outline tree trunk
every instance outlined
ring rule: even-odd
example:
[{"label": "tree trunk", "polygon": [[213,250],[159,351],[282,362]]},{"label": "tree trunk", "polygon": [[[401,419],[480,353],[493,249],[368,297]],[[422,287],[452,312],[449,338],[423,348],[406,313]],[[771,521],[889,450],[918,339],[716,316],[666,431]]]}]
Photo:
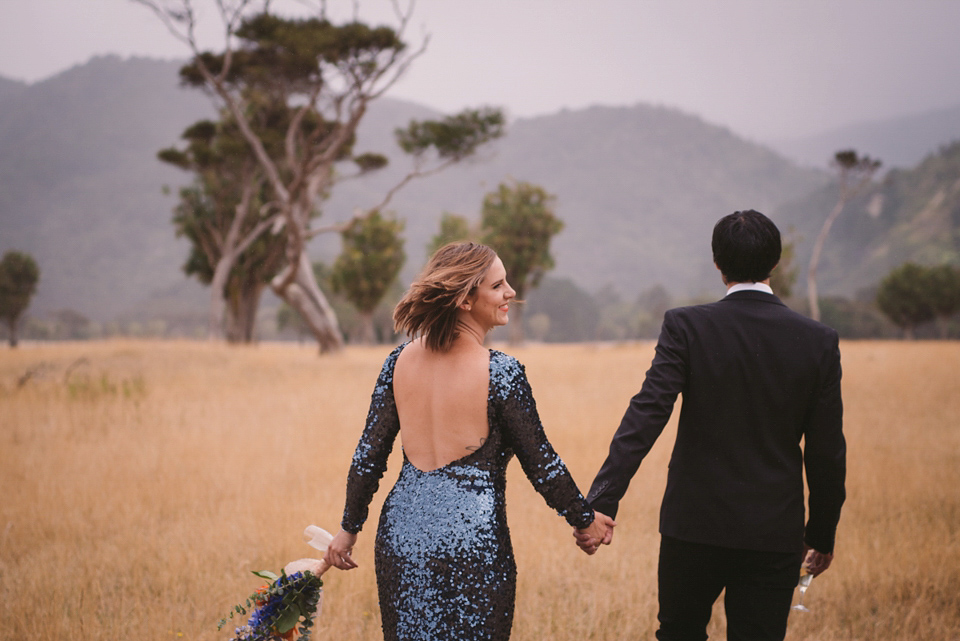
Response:
[{"label": "tree trunk", "polygon": [[207,334],[208,340],[218,340],[224,338],[227,288],[227,284],[234,262],[234,256],[224,253],[216,265],[210,285],[210,300],[208,312],[208,325]]},{"label": "tree trunk", "polygon": [[241,327],[241,336],[244,343],[249,344],[254,341],[257,316],[261,296],[263,290],[263,286],[257,286],[256,288],[246,291],[240,302],[241,303],[238,317]]},{"label": "tree trunk", "polygon": [[512,346],[519,346],[523,344],[525,340],[524,321],[524,314],[523,305],[511,305],[510,310],[514,315],[509,324],[509,344]]},{"label": "tree trunk", "polygon": [[10,347],[15,349],[18,345],[18,338],[19,318],[14,318],[9,320],[8,325],[9,332],[8,341]]},{"label": "tree trunk", "polygon": [[811,318],[817,321],[821,320],[821,315],[818,300],[817,279],[817,270],[823,246],[833,224],[841,212],[847,199],[842,196],[825,221],[818,235],[813,248],[807,276],[807,289]]},{"label": "tree trunk", "polygon": [[[318,343],[321,353],[333,352],[342,348],[343,344],[336,315],[329,303],[317,284],[307,254],[301,251],[299,263],[293,265],[289,265],[272,279],[271,284],[272,290],[298,313]],[[291,270],[295,270],[295,276],[287,282]]]},{"label": "tree trunk", "polygon": [[239,344],[243,342],[242,331],[242,321],[236,311],[228,307],[228,312],[225,319],[225,337],[228,343],[233,344]]},{"label": "tree trunk", "polygon": [[240,235],[243,223],[248,216],[251,203],[255,192],[260,186],[260,181],[249,178],[245,181],[240,201],[235,208],[234,215],[220,248],[220,256],[215,266],[211,284],[211,296],[208,320],[208,339],[215,340],[224,337],[227,290],[230,275],[240,255],[267,228],[264,223],[258,224],[248,237],[241,242]]},{"label": "tree trunk", "polygon": [[359,325],[358,338],[360,343],[364,345],[373,345],[377,343],[374,327],[372,311],[366,312],[359,312]]},{"label": "tree trunk", "polygon": [[245,288],[234,294],[231,298],[226,326],[226,337],[228,342],[238,344],[249,344],[253,342],[256,323],[256,318],[263,289],[262,285],[250,288]]}]

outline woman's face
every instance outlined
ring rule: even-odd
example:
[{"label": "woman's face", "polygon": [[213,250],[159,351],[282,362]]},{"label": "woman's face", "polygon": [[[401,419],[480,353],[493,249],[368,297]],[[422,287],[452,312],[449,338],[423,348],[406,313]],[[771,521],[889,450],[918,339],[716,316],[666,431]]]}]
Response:
[{"label": "woman's face", "polygon": [[506,280],[506,271],[500,258],[496,257],[468,303],[467,315],[487,332],[497,326],[506,325],[508,321],[509,301],[516,297],[516,293]]}]

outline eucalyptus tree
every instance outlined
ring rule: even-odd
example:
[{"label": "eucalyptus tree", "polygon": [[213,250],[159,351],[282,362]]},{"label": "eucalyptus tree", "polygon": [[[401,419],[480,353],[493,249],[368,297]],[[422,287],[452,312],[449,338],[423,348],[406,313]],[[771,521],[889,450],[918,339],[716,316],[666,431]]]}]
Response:
[{"label": "eucalyptus tree", "polygon": [[240,246],[232,241],[238,236],[221,234],[217,215],[218,206],[203,185],[195,184],[180,190],[180,201],[174,211],[174,222],[178,234],[192,241],[188,256],[183,266],[185,273],[210,286],[210,303],[208,336],[212,338],[225,337],[229,343],[250,343],[253,339],[260,298],[269,281],[282,268],[284,257],[283,235],[266,234],[258,235],[249,234],[243,239],[251,241]]},{"label": "eucalyptus tree", "polygon": [[[518,299],[522,300],[529,290],[538,286],[544,274],[554,267],[554,260],[550,252],[551,238],[563,229],[564,224],[554,213],[555,198],[541,187],[527,182],[520,182],[515,184],[502,183],[497,190],[487,194],[483,202],[481,222],[483,241],[494,249],[504,264],[509,282],[516,291]],[[519,344],[524,341],[523,312],[522,304],[513,307],[514,319],[510,326],[510,343]]]},{"label": "eucalyptus tree", "polygon": [[[229,112],[223,112],[219,121],[202,120],[188,127],[180,137],[186,142],[185,148],[169,147],[158,152],[159,159],[194,174],[193,184],[180,190],[180,201],[175,208],[174,223],[177,235],[187,237],[192,246],[184,271],[210,286],[208,337],[219,338],[225,333],[229,342],[248,342],[252,340],[257,308],[263,290],[284,266],[286,239],[269,207],[269,187],[259,163]],[[286,105],[262,103],[251,109],[248,118],[252,127],[273,154],[280,153],[282,143],[275,134],[286,127],[292,112]],[[382,167],[385,161],[373,153],[350,158],[356,165],[354,176]],[[341,226],[333,225],[313,232],[340,230]],[[319,216],[319,210],[313,209],[311,220]]]},{"label": "eucalyptus tree", "polygon": [[930,298],[941,339],[947,339],[949,330],[949,321],[960,309],[960,269],[948,263],[929,268],[928,274]]},{"label": "eucalyptus tree", "polygon": [[935,319],[936,311],[931,288],[932,282],[929,269],[914,263],[908,262],[892,270],[881,282],[878,288],[876,301],[879,308],[892,322],[903,330],[905,338],[912,339],[915,327]]},{"label": "eucalyptus tree", "polygon": [[438,234],[433,236],[427,246],[427,254],[430,256],[443,246],[452,242],[455,242],[479,239],[480,235],[479,231],[472,228],[470,222],[466,217],[448,212],[444,212],[441,217],[440,222],[440,228]]},{"label": "eucalyptus tree", "polygon": [[[381,97],[425,50],[427,39],[416,49],[409,49],[402,37],[412,14],[396,5],[397,27],[369,26],[356,19],[338,26],[326,18],[325,3],[320,3],[317,16],[300,19],[284,18],[269,13],[270,0],[216,0],[225,31],[225,50],[220,53],[201,51],[196,38],[197,19],[193,0],[133,0],[150,8],[191,51],[193,59],[180,70],[183,84],[202,89],[232,117],[258,163],[271,197],[264,205],[264,228],[284,231],[284,266],[270,282],[272,290],[300,314],[324,352],[343,345],[335,314],[315,280],[307,250],[308,243],[319,231],[310,226],[318,200],[329,194],[339,177],[336,164],[351,158],[356,131],[371,101]],[[411,145],[404,148],[415,155],[415,166],[399,186],[471,155],[479,145],[502,134],[503,118],[498,110],[480,110],[445,119],[445,126],[409,126]],[[279,105],[288,110],[289,118],[267,136],[257,131],[250,118],[264,106]],[[363,170],[384,165],[385,158],[373,153],[354,158]],[[391,189],[377,209],[381,209],[397,190]]]},{"label": "eucalyptus tree", "polygon": [[208,315],[208,337],[218,338],[224,335],[232,342],[249,342],[252,338],[256,308],[264,286],[281,269],[284,252],[284,237],[270,232],[271,219],[262,210],[267,196],[263,172],[238,129],[227,114],[220,122],[201,120],[185,130],[181,138],[187,142],[185,149],[165,148],[158,153],[158,159],[195,174],[193,184],[181,189],[173,220],[177,235],[186,237],[192,244],[183,270],[211,287]]},{"label": "eucalyptus tree", "polygon": [[0,319],[8,326],[8,342],[11,347],[16,347],[18,343],[19,324],[36,290],[40,275],[40,271],[33,257],[27,253],[15,251],[7,251],[0,260]]},{"label": "eucalyptus tree", "polygon": [[812,319],[819,321],[821,316],[818,298],[817,271],[823,247],[832,226],[844,208],[846,203],[870,183],[874,175],[881,165],[881,161],[865,156],[861,156],[854,150],[843,150],[836,153],[831,163],[838,176],[839,194],[838,201],[822,225],[813,247],[807,273],[807,292]]},{"label": "eucalyptus tree", "polygon": [[363,344],[373,344],[376,339],[373,326],[373,313],[397,277],[406,259],[402,234],[404,224],[392,217],[382,216],[377,209],[363,217],[355,219],[341,234],[344,248],[332,267],[331,281],[334,291],[344,296],[358,311],[360,320],[359,337]]}]

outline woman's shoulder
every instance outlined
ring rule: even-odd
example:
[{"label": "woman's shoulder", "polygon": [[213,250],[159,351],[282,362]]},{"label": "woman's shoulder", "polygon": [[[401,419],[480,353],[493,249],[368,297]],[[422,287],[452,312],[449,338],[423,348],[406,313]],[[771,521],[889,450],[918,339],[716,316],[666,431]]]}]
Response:
[{"label": "woman's shoulder", "polygon": [[525,378],[525,369],[523,364],[514,357],[498,350],[490,349],[490,374],[492,385],[495,388],[502,394],[508,393],[515,382]]},{"label": "woman's shoulder", "polygon": [[404,349],[411,344],[411,341],[405,341],[394,348],[390,353],[387,358],[387,360],[396,360]]},{"label": "woman's shoulder", "polygon": [[399,356],[406,346],[411,343],[408,341],[397,346],[389,353],[384,362],[382,368],[382,374],[392,374]]},{"label": "woman's shoulder", "polygon": [[523,370],[524,368],[523,364],[514,357],[499,350],[495,349],[489,349],[491,368],[495,367],[513,370]]}]

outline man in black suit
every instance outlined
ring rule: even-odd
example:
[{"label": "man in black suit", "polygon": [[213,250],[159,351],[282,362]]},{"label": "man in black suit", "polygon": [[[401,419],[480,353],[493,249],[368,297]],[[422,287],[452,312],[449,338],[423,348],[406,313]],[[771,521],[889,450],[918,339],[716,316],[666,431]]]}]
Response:
[{"label": "man in black suit", "polygon": [[[728,640],[783,639],[792,596],[804,557],[812,575],[825,571],[832,561],[835,533],[845,495],[845,442],[842,431],[841,371],[837,332],[787,308],[771,291],[768,278],[781,257],[779,229],[764,214],[749,209],[726,216],[715,225],[712,242],[713,256],[729,292],[719,302],[669,310],[665,315],[654,359],[639,393],[633,397],[611,444],[608,456],[591,487],[588,500],[596,511],[614,518],[631,479],[669,419],[678,394],[684,397],[660,515],[659,603],[660,641],[704,640],[713,604],[724,588]],[[578,545],[591,554],[601,542],[577,533]],[[809,517],[805,523],[803,467],[809,491]]]}]

